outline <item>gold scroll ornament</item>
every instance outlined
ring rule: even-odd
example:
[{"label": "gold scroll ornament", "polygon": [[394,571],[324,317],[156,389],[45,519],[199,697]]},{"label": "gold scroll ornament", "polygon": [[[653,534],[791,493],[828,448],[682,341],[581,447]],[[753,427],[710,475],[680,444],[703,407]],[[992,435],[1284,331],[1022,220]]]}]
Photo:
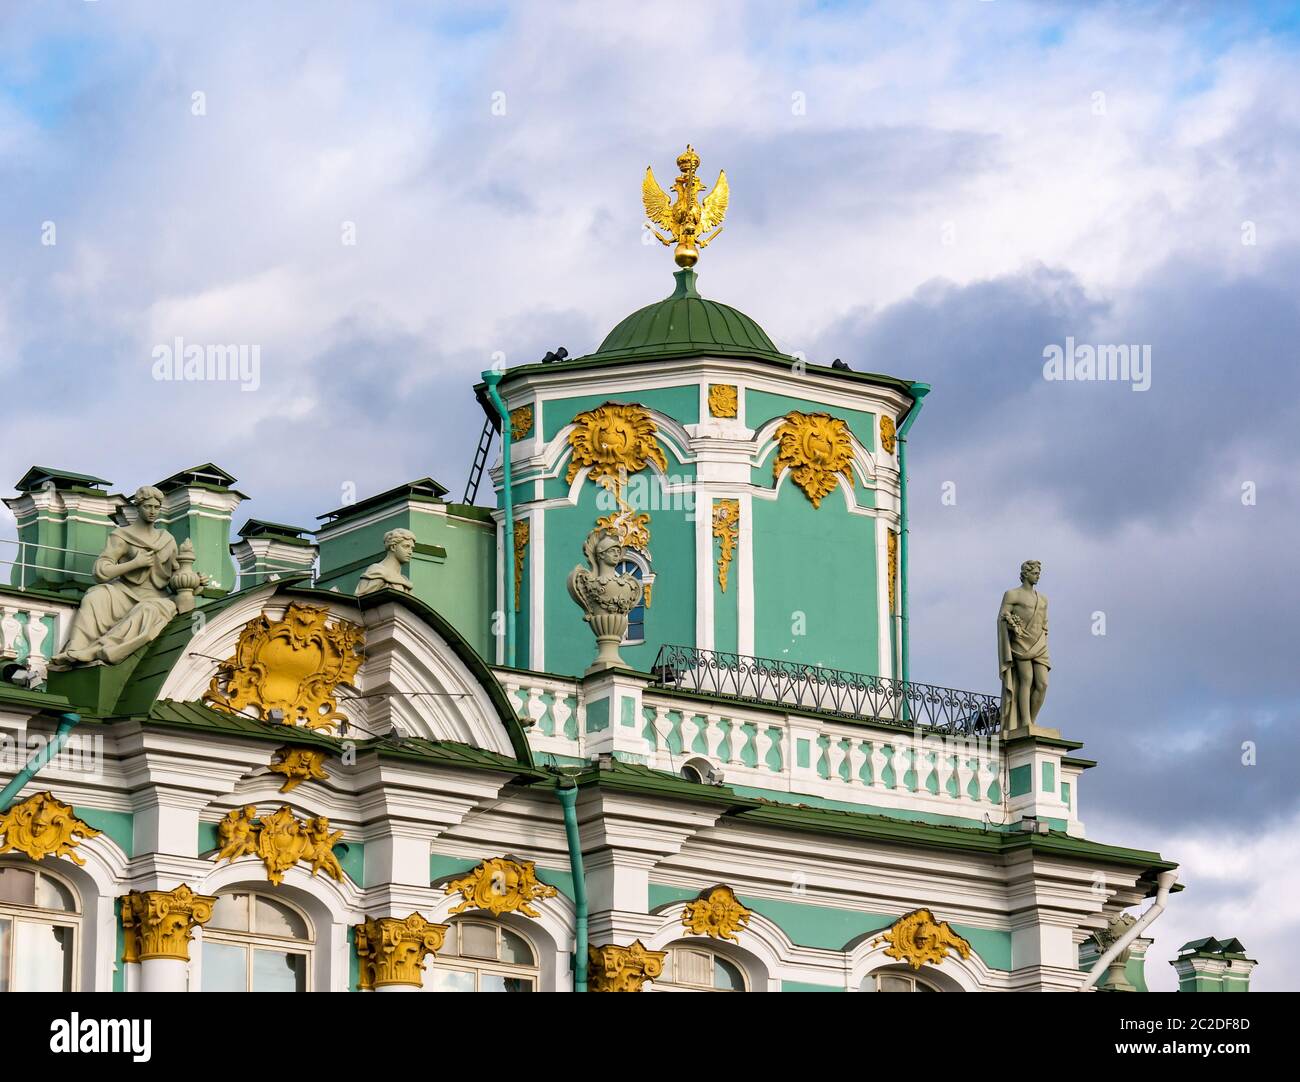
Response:
[{"label": "gold scroll ornament", "polygon": [[463,901],[449,911],[449,915],[459,913],[467,909],[482,909],[496,916],[514,911],[537,919],[541,914],[531,903],[558,895],[558,889],[538,881],[534,861],[518,861],[505,857],[486,859],[463,877],[449,882],[444,890],[448,894],[460,892]]},{"label": "gold scroll ornament", "polygon": [[701,935],[738,942],[738,932],[745,930],[754,912],[739,902],[731,888],[723,884],[704,892],[695,900],[687,903],[682,916],[683,926],[695,935]]},{"label": "gold scroll ornament", "polygon": [[879,422],[881,447],[888,454],[894,454],[896,442],[896,431],[894,419],[887,415],[882,415]]},{"label": "gold scroll ornament", "polygon": [[524,438],[532,431],[534,422],[534,409],[532,405],[524,405],[510,411],[509,415],[511,426],[511,438],[516,441]]},{"label": "gold scroll ornament", "polygon": [[718,563],[718,580],[721,592],[725,593],[727,589],[729,569],[738,540],[739,526],[739,499],[719,499],[714,502],[712,529],[712,536],[720,541],[720,553]]},{"label": "gold scroll ornament", "polygon": [[367,991],[390,985],[421,986],[426,957],[442,948],[449,925],[430,923],[417,911],[404,918],[387,917],[367,918],[363,924],[355,926],[355,948],[359,964],[358,989]]},{"label": "gold scroll ornament", "polygon": [[279,885],[287,871],[301,861],[310,864],[312,877],[321,871],[340,882],[344,873],[332,849],[343,838],[342,831],[330,832],[328,818],[298,819],[287,805],[262,820],[258,821],[255,805],[232,809],[218,824],[219,848],[213,860],[236,860],[247,854],[261,858],[266,868],[268,881]]},{"label": "gold scroll ornament", "polygon": [[234,655],[219,666],[203,699],[206,703],[234,714],[253,707],[263,721],[269,721],[271,710],[283,711],[283,724],[330,730],[348,719],[337,708],[336,689],[351,683],[364,659],[364,630],[360,625],[340,619],[328,625],[329,609],[292,602],[281,619],[273,620],[265,612],[247,623],[240,634]]},{"label": "gold scroll ornament", "polygon": [[638,939],[628,946],[607,945],[589,947],[589,989],[594,992],[640,992],[647,979],[652,981],[662,974],[667,951],[650,951]]},{"label": "gold scroll ornament", "polygon": [[595,409],[578,413],[567,440],[573,452],[566,474],[566,483],[570,483],[584,467],[589,468],[589,478],[596,483],[612,482],[617,490],[621,490],[627,476],[639,472],[652,462],[667,473],[666,457],[656,438],[658,428],[645,406],[608,403]]},{"label": "gold scroll ornament", "polygon": [[120,914],[123,931],[123,963],[137,963],[154,959],[189,960],[189,947],[194,929],[207,923],[212,917],[217,898],[197,894],[184,883],[169,891],[153,890],[141,892],[133,891],[120,898]]},{"label": "gold scroll ornament", "polygon": [[282,775],[285,779],[280,788],[281,793],[291,791],[304,781],[311,780],[324,780],[329,777],[324,768],[325,751],[299,747],[285,746],[275,751],[275,757],[267,768],[272,772]]},{"label": "gold scroll ornament", "polygon": [[887,942],[886,956],[905,962],[915,971],[926,964],[940,965],[952,950],[967,960],[972,950],[970,943],[953,931],[947,923],[937,922],[929,910],[922,908],[905,915],[872,941],[873,947]]},{"label": "gold scroll ornament", "polygon": [[522,581],[527,547],[530,541],[531,525],[530,520],[524,519],[515,521],[514,528],[514,603],[515,611],[521,611],[521,601]]},{"label": "gold scroll ornament", "polygon": [[60,801],[47,791],[29,797],[0,816],[0,853],[17,851],[36,861],[51,857],[67,857],[79,866],[86,862],[75,854],[76,848],[83,840],[99,836],[102,832],[91,827],[75,815],[72,807]]},{"label": "gold scroll ornament", "polygon": [[807,414],[792,410],[784,419],[776,433],[779,450],[774,462],[774,478],[778,479],[789,468],[794,482],[818,509],[822,500],[837,484],[837,475],[843,476],[852,487],[855,479],[852,469],[853,450],[849,431],[844,421],[825,414]]}]

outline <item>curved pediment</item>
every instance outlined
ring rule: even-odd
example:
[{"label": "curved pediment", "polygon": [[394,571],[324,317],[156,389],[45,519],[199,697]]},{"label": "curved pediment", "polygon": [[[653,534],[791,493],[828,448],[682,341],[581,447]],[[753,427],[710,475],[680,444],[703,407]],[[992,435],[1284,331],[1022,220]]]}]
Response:
[{"label": "curved pediment", "polygon": [[531,762],[526,736],[495,676],[461,636],[435,611],[408,595],[387,590],[361,598],[289,584],[272,584],[229,598],[207,619],[202,619],[171,665],[156,694],[156,699],[207,703],[224,710],[272,721],[282,718],[330,735],[360,739],[396,734],[464,744]]}]

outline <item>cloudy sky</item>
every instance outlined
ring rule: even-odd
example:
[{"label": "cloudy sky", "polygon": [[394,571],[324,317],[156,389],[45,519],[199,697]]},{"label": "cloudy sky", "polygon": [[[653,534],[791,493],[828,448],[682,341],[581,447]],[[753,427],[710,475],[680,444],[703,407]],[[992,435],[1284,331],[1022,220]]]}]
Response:
[{"label": "cloudy sky", "polygon": [[[1300,18],[1287,3],[1062,4],[967,0],[944,4],[523,4],[465,12],[407,3],[130,3],[123,0],[16,0],[0,9],[0,420],[0,483],[10,484],[33,462],[103,475],[125,490],[210,459],[237,476],[251,515],[309,525],[353,483],[361,495],[429,473],[460,495],[482,419],[468,388],[497,352],[516,365],[559,345],[587,353],[621,316],[669,292],[670,258],[642,240],[638,184],[647,163],[665,180],[688,139],[701,153],[706,181],[725,166],[733,189],[727,232],[701,264],[701,292],[753,314],[782,348],[933,384],[912,438],[914,675],[949,686],[994,689],[993,614],[1023,558],[1041,558],[1053,613],[1053,687],[1043,716],[1102,762],[1081,784],[1081,812],[1094,838],[1154,848],[1182,864],[1184,890],[1157,924],[1148,980],[1169,989],[1175,948],[1194,936],[1239,936],[1259,961],[1256,988],[1293,988],[1300,961],[1300,741],[1296,655],[1300,311]],[[259,346],[258,389],[154,380],[154,347],[174,340]],[[1044,349],[1075,342],[1150,346],[1150,385],[1045,381]]]}]

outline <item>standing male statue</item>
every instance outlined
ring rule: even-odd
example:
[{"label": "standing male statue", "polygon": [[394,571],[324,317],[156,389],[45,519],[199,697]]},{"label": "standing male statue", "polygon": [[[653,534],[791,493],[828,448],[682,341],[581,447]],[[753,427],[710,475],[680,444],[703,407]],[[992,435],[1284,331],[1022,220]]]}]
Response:
[{"label": "standing male statue", "polygon": [[1021,585],[1004,593],[998,617],[998,656],[1002,688],[1001,727],[1003,732],[1033,725],[1046,695],[1051,664],[1048,649],[1047,599],[1035,589],[1041,574],[1040,561],[1029,560],[1022,563],[1020,571]]}]

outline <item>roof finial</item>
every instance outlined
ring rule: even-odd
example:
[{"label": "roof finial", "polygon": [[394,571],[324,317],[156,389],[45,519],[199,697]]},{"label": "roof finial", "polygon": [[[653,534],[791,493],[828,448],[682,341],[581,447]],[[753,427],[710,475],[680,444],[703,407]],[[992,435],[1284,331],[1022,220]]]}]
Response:
[{"label": "roof finial", "polygon": [[[685,152],[676,159],[680,174],[672,186],[677,199],[670,204],[669,196],[655,180],[652,169],[648,166],[643,184],[643,200],[648,220],[647,224],[656,238],[667,247],[676,243],[675,262],[683,268],[690,268],[698,261],[700,250],[720,234],[728,203],[729,191],[725,171],[721,171],[712,191],[700,202],[698,198],[702,185],[696,174],[701,160],[689,143]],[[656,226],[668,232],[667,237],[659,233]]]}]

